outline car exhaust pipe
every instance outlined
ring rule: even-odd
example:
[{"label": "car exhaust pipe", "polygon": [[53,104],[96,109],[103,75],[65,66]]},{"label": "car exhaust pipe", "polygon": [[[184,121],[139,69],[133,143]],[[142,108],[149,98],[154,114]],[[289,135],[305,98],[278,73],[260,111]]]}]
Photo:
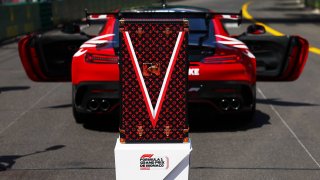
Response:
[{"label": "car exhaust pipe", "polygon": [[238,99],[232,98],[234,99],[231,99],[230,105],[233,110],[239,110],[241,105],[240,100]]},{"label": "car exhaust pipe", "polygon": [[104,99],[101,101],[100,108],[101,110],[105,112],[109,110],[110,106],[109,100],[108,102],[106,99]]},{"label": "car exhaust pipe", "polygon": [[230,104],[228,100],[226,99],[221,99],[219,104],[221,109],[225,111],[229,110],[230,106]]},{"label": "car exhaust pipe", "polygon": [[100,103],[95,99],[91,99],[88,104],[88,108],[92,111],[97,111],[99,109]]}]

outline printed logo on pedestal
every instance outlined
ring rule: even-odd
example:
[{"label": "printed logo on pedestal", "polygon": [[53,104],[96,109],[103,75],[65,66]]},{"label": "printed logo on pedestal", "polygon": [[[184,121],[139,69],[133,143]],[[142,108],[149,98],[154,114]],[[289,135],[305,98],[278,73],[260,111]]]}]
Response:
[{"label": "printed logo on pedestal", "polygon": [[169,158],[166,156],[154,156],[154,154],[143,154],[140,158],[140,170],[167,170],[169,167]]}]

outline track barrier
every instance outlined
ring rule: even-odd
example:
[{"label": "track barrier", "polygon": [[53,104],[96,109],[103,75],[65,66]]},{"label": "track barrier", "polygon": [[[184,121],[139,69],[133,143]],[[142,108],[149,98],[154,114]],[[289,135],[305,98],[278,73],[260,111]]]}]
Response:
[{"label": "track barrier", "polygon": [[84,9],[86,8],[90,11],[101,12],[112,11],[116,9],[127,7],[147,5],[158,1],[156,0],[147,0],[149,1],[141,0],[58,0],[60,1],[44,2],[30,3],[8,4],[0,5],[0,41],[8,39],[19,35],[26,34],[32,32],[41,30],[45,30],[53,28],[57,25],[62,23],[66,23],[74,21],[79,20],[84,17]]}]

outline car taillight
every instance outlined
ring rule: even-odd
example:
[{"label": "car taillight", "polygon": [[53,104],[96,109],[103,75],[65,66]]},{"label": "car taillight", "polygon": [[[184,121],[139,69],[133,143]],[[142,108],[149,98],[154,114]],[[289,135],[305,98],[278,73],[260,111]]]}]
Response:
[{"label": "car taillight", "polygon": [[217,64],[234,63],[235,63],[240,60],[240,57],[236,55],[215,55],[213,56],[205,57],[202,62],[204,63]]},{"label": "car taillight", "polygon": [[105,55],[91,54],[87,53],[85,57],[85,61],[91,63],[98,63],[113,64],[117,64],[119,59],[118,56],[110,55]]}]

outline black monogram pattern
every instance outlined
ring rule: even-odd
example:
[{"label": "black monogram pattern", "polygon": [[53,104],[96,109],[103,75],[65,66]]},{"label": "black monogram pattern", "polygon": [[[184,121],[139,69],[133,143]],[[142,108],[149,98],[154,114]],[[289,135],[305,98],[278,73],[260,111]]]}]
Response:
[{"label": "black monogram pattern", "polygon": [[[126,142],[183,142],[188,137],[187,108],[187,88],[188,74],[187,43],[187,33],[186,33],[177,56],[176,64],[174,65],[166,94],[160,111],[158,120],[155,127],[153,127],[143,96],[132,62],[130,55],[123,36],[120,31],[120,72],[121,76],[120,79],[122,92],[121,93],[122,103],[121,108],[122,110],[120,128],[120,137]],[[128,31],[136,54],[141,71],[143,71],[143,63],[158,63],[161,71],[159,76],[152,74],[144,78],[143,76],[153,107],[155,107],[166,72],[179,32],[184,31],[183,22],[157,21],[144,21],[135,23],[125,22],[121,27],[122,31]],[[169,29],[172,33],[166,33]]]}]

